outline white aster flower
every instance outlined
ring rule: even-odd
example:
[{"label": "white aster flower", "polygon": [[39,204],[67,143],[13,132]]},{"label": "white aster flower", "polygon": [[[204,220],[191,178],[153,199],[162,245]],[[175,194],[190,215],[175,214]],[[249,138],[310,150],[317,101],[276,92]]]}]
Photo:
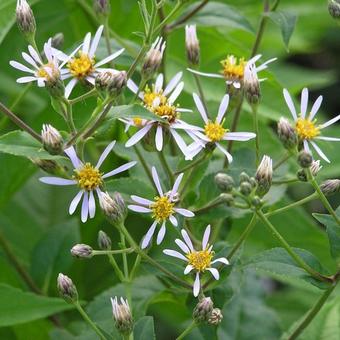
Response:
[{"label": "white aster flower", "polygon": [[157,246],[163,241],[166,230],[166,223],[168,220],[176,227],[178,226],[178,222],[174,215],[176,213],[186,217],[193,217],[194,213],[186,209],[178,208],[175,205],[178,200],[178,189],[183,177],[183,173],[178,176],[171,191],[164,193],[162,189],[157,171],[155,167],[152,167],[152,172],[153,180],[159,195],[154,198],[154,201],[133,195],[130,198],[139,205],[128,205],[128,208],[133,211],[143,213],[151,213],[154,221],[143,239],[141,247],[143,249],[149,245],[158,224],[162,224],[157,236]]},{"label": "white aster flower", "polygon": [[223,127],[224,120],[224,116],[227,110],[229,102],[229,96],[227,93],[221,101],[216,119],[213,121],[209,120],[203,104],[199,96],[194,92],[193,97],[197,108],[200,113],[205,125],[204,128],[200,128],[188,133],[195,141],[188,147],[189,157],[187,158],[191,159],[195,156],[208,144],[214,144],[218,149],[222,151],[227,158],[230,164],[232,161],[232,155],[222,146],[220,142],[229,140],[240,141],[247,141],[256,137],[256,134],[248,132],[231,132]]},{"label": "white aster flower", "polygon": [[[163,134],[168,130],[184,155],[187,155],[187,145],[183,139],[176,130],[183,130],[187,132],[197,128],[184,122],[180,118],[180,113],[185,112],[191,112],[191,110],[178,107],[174,104],[184,87],[184,83],[180,81],[182,76],[182,72],[179,72],[172,78],[163,91],[163,85],[164,79],[163,74],[159,74],[154,85],[150,89],[147,85],[144,91],[140,92],[138,87],[132,80],[128,80],[127,85],[131,91],[138,95],[144,106],[146,108],[157,116],[164,119],[164,123],[154,120],[150,120],[142,125],[139,131],[132,136],[125,144],[126,147],[131,147],[137,143],[150,131],[152,127],[156,127],[155,141],[156,149],[160,152],[163,148]],[[134,122],[130,120],[128,125],[141,126],[140,124],[133,124]]]},{"label": "white aster flower", "polygon": [[176,239],[175,242],[180,249],[184,252],[184,255],[177,251],[168,249],[163,250],[163,253],[170,256],[178,258],[188,263],[184,271],[185,275],[189,273],[194,270],[196,273],[195,279],[193,287],[193,293],[196,298],[200,291],[201,286],[200,279],[200,275],[204,273],[206,270],[210,272],[216,280],[219,280],[219,273],[217,269],[212,267],[212,265],[219,262],[229,266],[229,261],[224,257],[218,258],[213,260],[214,253],[212,250],[213,246],[208,244],[211,230],[210,225],[208,225],[205,230],[202,241],[202,250],[195,250],[192,242],[187,232],[183,228],[181,232],[184,242],[180,239]]},{"label": "white aster flower", "polygon": [[107,68],[102,68],[102,66],[110,62],[123,53],[124,49],[122,49],[114,53],[100,61],[96,61],[95,55],[103,30],[103,26],[100,25],[91,42],[91,32],[87,33],[82,44],[77,49],[78,52],[76,56],[72,57],[60,52],[55,55],[66,64],[67,62],[66,69],[62,69],[63,79],[72,78],[65,88],[65,97],[68,98],[76,84],[80,81],[86,81],[94,85],[96,76],[103,71],[107,71]]},{"label": "white aster flower", "polygon": [[334,141],[340,141],[340,138],[332,137],[321,136],[321,131],[325,128],[331,125],[340,120],[340,114],[330,120],[320,125],[317,125],[315,117],[321,105],[323,98],[322,96],[319,96],[313,105],[309,114],[307,114],[308,100],[308,89],[304,88],[301,95],[301,101],[300,112],[298,115],[293,102],[293,101],[287,89],[283,89],[283,94],[288,107],[294,120],[295,124],[295,130],[297,135],[299,139],[303,144],[304,150],[311,153],[310,145],[314,148],[318,155],[327,162],[330,163],[330,161],[324,153],[320,148],[315,142],[315,140]]},{"label": "white aster flower", "polygon": [[10,61],[10,65],[15,68],[31,75],[25,76],[17,79],[17,83],[22,83],[37,82],[38,87],[45,87],[45,82],[52,79],[61,78],[61,69],[65,63],[59,65],[59,62],[54,53],[54,51],[58,51],[52,48],[52,37],[44,45],[44,53],[46,57],[47,61],[43,61],[39,53],[30,45],[28,47],[29,54],[23,52],[22,55],[23,59],[30,65],[30,68],[16,61]]},{"label": "white aster flower", "polygon": [[[220,74],[200,72],[192,69],[187,69],[191,72],[200,75],[213,78],[218,78],[225,79],[227,85],[232,85],[239,90],[242,87],[243,83],[245,68],[247,64],[255,64],[260,59],[262,55],[258,54],[247,61],[243,58],[238,58],[233,55],[228,55],[226,59],[221,61],[223,69]],[[267,68],[269,63],[274,61],[278,58],[273,58],[254,68],[256,73],[257,73]]]},{"label": "white aster flower", "polygon": [[96,192],[99,199],[103,192],[101,190],[104,184],[104,179],[110,177],[127,170],[135,165],[135,161],[127,163],[105,174],[100,172],[100,167],[115,145],[115,141],[112,141],[105,149],[101,155],[96,165],[94,166],[89,163],[83,163],[78,157],[73,146],[66,149],[64,151],[71,161],[74,167],[74,174],[73,179],[68,179],[56,177],[41,177],[39,180],[44,183],[48,184],[61,186],[70,185],[76,185],[81,189],[73,199],[69,207],[69,213],[72,215],[75,211],[81,199],[83,198],[81,210],[81,219],[84,224],[87,220],[88,216],[92,219],[94,217],[96,208],[95,204],[94,191]]}]

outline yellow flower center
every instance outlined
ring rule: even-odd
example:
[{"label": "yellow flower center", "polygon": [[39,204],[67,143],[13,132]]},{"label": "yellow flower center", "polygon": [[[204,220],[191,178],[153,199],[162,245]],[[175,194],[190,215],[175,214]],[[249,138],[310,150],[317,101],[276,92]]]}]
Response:
[{"label": "yellow flower center", "polygon": [[142,118],[138,117],[137,117],[133,118],[133,120],[134,124],[138,127],[141,127],[143,125],[143,121]]},{"label": "yellow flower center", "polygon": [[103,182],[102,177],[102,173],[97,169],[93,167],[90,163],[86,163],[81,169],[77,170],[75,170],[75,173],[74,177],[78,182],[79,187],[85,190],[90,191],[102,185]]},{"label": "yellow flower center", "polygon": [[156,220],[160,222],[160,221],[164,221],[168,219],[173,213],[174,211],[173,206],[174,208],[174,203],[171,203],[171,202],[168,197],[164,196],[160,197],[155,197],[155,202],[150,205],[150,210],[151,208],[153,213],[152,217]]},{"label": "yellow flower center", "polygon": [[200,272],[204,271],[211,266],[211,262],[213,257],[213,253],[209,250],[204,250],[200,251],[195,251],[188,254],[186,256],[188,260],[189,264],[193,266],[195,270],[200,271]]},{"label": "yellow flower center", "polygon": [[80,79],[84,78],[93,72],[94,72],[94,68],[95,60],[91,58],[86,54],[81,51],[80,51],[78,55],[79,56],[72,59],[68,62],[67,66],[69,69],[71,74],[75,77]]},{"label": "yellow flower center", "polygon": [[161,117],[162,117],[168,120],[169,123],[173,123],[178,117],[179,119],[179,115],[177,111],[175,106],[170,105],[166,104],[167,105],[161,105],[156,108],[155,107],[154,113]]},{"label": "yellow flower center", "polygon": [[237,58],[233,55],[229,55],[226,59],[221,61],[223,68],[222,72],[226,79],[231,80],[243,80],[244,74],[244,69],[246,65],[247,61],[243,58]]},{"label": "yellow flower center", "polygon": [[222,125],[216,122],[211,122],[209,121],[205,126],[205,133],[208,138],[213,142],[220,141],[228,130],[223,128]]},{"label": "yellow flower center", "polygon": [[159,105],[163,105],[167,103],[167,99],[166,96],[163,95],[162,91],[158,92],[159,93],[155,92],[154,86],[152,86],[152,91],[147,85],[144,92],[144,102],[145,106],[149,109],[152,109],[154,101],[157,97],[159,100]]},{"label": "yellow flower center", "polygon": [[51,69],[52,71],[52,77],[56,77],[56,78],[60,76],[60,73],[58,67],[57,69],[53,63],[48,63],[40,67],[38,71],[36,72],[36,76],[41,78],[45,78],[49,80],[51,79],[51,76],[46,70],[47,67]]},{"label": "yellow flower center", "polygon": [[312,139],[320,134],[320,129],[315,124],[315,120],[314,122],[304,118],[299,118],[296,122],[295,128],[298,135],[300,139]]}]

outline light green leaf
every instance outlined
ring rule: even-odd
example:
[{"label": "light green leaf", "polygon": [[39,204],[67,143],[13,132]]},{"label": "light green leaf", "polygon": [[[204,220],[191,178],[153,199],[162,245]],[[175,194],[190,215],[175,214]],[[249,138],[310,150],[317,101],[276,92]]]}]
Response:
[{"label": "light green leaf", "polygon": [[63,300],[59,298],[53,298],[41,296],[12,287],[4,284],[0,284],[0,327],[15,325],[47,317],[56,313],[74,308],[73,306],[68,304]]},{"label": "light green leaf", "polygon": [[149,340],[156,339],[154,328],[154,322],[153,317],[149,316],[145,316],[138,320],[135,325],[134,330],[134,338],[137,340]]},{"label": "light green leaf", "polygon": [[145,181],[142,181],[136,178],[126,177],[121,177],[123,178],[119,178],[108,181],[105,184],[106,189],[110,192],[114,192],[115,191],[119,192],[123,194],[132,195],[139,195],[143,197],[153,197],[155,193],[154,192],[151,186],[147,185]]},{"label": "light green leaf", "polygon": [[35,159],[35,158],[42,159],[57,159],[64,158],[61,156],[53,156],[51,155],[43,149],[41,144],[30,135],[23,131],[16,130],[8,133],[0,137],[0,152],[23,157]]},{"label": "light green leaf", "polygon": [[274,12],[270,12],[267,14],[270,19],[280,28],[282,36],[282,38],[287,50],[288,50],[288,47],[290,39],[295,27],[297,19],[296,15],[292,13],[284,11],[278,11]]}]

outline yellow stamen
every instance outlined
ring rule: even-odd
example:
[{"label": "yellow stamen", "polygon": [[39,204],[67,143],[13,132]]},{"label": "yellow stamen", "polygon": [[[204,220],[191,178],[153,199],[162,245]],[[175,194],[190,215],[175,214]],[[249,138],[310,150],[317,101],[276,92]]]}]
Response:
[{"label": "yellow stamen", "polygon": [[80,51],[78,55],[79,56],[72,59],[68,62],[67,66],[69,69],[71,74],[75,77],[79,79],[85,78],[85,77],[94,72],[94,68],[95,60],[91,58],[86,54],[81,51]]},{"label": "yellow stamen", "polygon": [[167,100],[166,96],[164,96],[162,91],[158,92],[155,92],[154,86],[152,86],[152,91],[147,85],[144,92],[144,103],[147,108],[150,109],[153,107],[154,100],[157,98],[159,99],[159,105],[163,105],[166,104]]},{"label": "yellow stamen", "polygon": [[237,58],[232,55],[228,55],[226,59],[221,61],[223,68],[222,72],[226,79],[231,80],[237,80],[242,81],[244,76],[244,69],[247,63],[247,61],[243,58]]},{"label": "yellow stamen", "polygon": [[200,271],[200,272],[204,271],[211,266],[211,261],[213,257],[213,253],[209,250],[204,250],[200,251],[195,251],[188,254],[186,256],[188,259],[189,264],[193,266],[195,270]]},{"label": "yellow stamen", "polygon": [[153,213],[152,217],[159,222],[167,220],[173,213],[174,211],[174,203],[171,203],[171,202],[168,197],[164,196],[160,197],[155,197],[155,202],[150,205],[150,209],[152,209]]},{"label": "yellow stamen", "polygon": [[48,63],[40,67],[38,71],[36,72],[36,76],[41,78],[45,78],[49,80],[51,79],[51,75],[46,71],[46,67],[50,68],[52,72],[52,77],[54,77],[58,78],[60,75],[59,69],[55,67],[56,66],[52,63]]},{"label": "yellow stamen", "polygon": [[213,142],[215,142],[219,141],[223,138],[225,134],[228,130],[223,128],[222,125],[216,122],[215,123],[210,121],[205,125],[205,133],[208,138]]},{"label": "yellow stamen", "polygon": [[97,169],[93,167],[90,163],[86,163],[81,169],[77,170],[75,170],[75,173],[74,177],[78,182],[79,187],[85,190],[90,191],[102,185],[103,182],[102,177],[102,173]]},{"label": "yellow stamen", "polygon": [[315,125],[315,120],[314,122],[304,118],[299,118],[296,122],[295,128],[298,135],[300,139],[312,139],[319,135],[320,131],[319,127]]},{"label": "yellow stamen", "polygon": [[138,117],[137,117],[133,118],[133,120],[134,124],[138,127],[141,127],[143,125],[143,121],[142,118]]},{"label": "yellow stamen", "polygon": [[161,105],[157,107],[154,109],[154,113],[161,117],[165,118],[167,119],[169,123],[173,123],[178,117],[179,119],[179,115],[176,109],[176,107],[171,105],[165,104],[166,105]]}]

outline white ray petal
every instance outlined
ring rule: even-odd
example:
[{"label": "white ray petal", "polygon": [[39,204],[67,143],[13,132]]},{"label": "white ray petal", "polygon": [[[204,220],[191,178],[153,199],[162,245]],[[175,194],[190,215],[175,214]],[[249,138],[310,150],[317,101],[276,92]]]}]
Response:
[{"label": "white ray petal", "polygon": [[89,57],[92,58],[94,56],[98,46],[103,30],[104,26],[102,25],[101,24],[95,34],[95,35],[92,40],[91,46],[89,50]]},{"label": "white ray petal", "polygon": [[125,50],[126,49],[120,49],[120,50],[116,52],[105,58],[99,62],[95,64],[95,68],[97,68],[108,63],[113,60],[120,56]]},{"label": "white ray petal", "polygon": [[327,141],[340,141],[340,138],[332,137],[323,136],[319,136],[314,138],[317,139]]},{"label": "white ray petal", "polygon": [[167,86],[165,87],[164,91],[164,95],[166,96],[173,91],[173,90],[177,85],[181,79],[183,74],[182,72],[178,72],[169,82]]},{"label": "white ray petal", "polygon": [[136,165],[138,163],[135,161],[131,161],[133,162],[129,162],[107,173],[102,176],[103,179],[113,176],[117,174],[125,171]]},{"label": "white ray petal", "polygon": [[305,88],[302,90],[301,99],[301,117],[304,118],[306,117],[306,113],[308,104],[308,90],[309,89]]},{"label": "white ray petal", "polygon": [[207,73],[201,72],[188,68],[186,69],[192,73],[208,77],[212,78],[216,78],[223,79],[224,77],[223,75],[219,74]]},{"label": "white ray petal", "polygon": [[173,226],[177,227],[178,226],[178,222],[176,218],[172,215],[171,216],[170,214],[169,219]]},{"label": "white ray petal", "polygon": [[310,112],[309,119],[309,120],[313,120],[319,109],[321,105],[323,100],[323,96],[319,96],[315,102],[314,103]]},{"label": "white ray petal", "polygon": [[185,231],[187,230],[182,229],[181,232],[183,238],[185,242],[191,251],[194,251],[194,248],[191,240],[187,232]]},{"label": "white ray petal", "polygon": [[286,88],[285,90],[284,88],[283,93],[284,97],[287,105],[295,121],[297,120],[297,115],[294,104],[290,95]]},{"label": "white ray petal", "polygon": [[161,245],[162,240],[163,241],[165,234],[166,231],[165,222],[163,222],[161,227],[158,233],[156,242],[158,246],[160,243]]},{"label": "white ray petal", "polygon": [[207,248],[209,240],[211,230],[211,226],[209,225],[208,225],[205,230],[202,241],[202,249],[205,250]]},{"label": "white ray petal", "polygon": [[77,193],[77,194],[72,200],[69,207],[69,214],[72,215],[75,211],[83,195],[84,191],[85,190],[82,190]]},{"label": "white ray petal", "polygon": [[71,93],[78,81],[77,78],[72,78],[69,82],[65,88],[65,98],[68,99]]},{"label": "white ray petal", "polygon": [[91,38],[91,34],[92,33],[88,32],[85,37],[84,39],[83,46],[82,50],[84,54],[88,54],[90,46]]},{"label": "white ray petal", "polygon": [[137,85],[133,80],[129,79],[128,79],[127,84],[127,86],[133,93],[137,94],[138,90],[138,86]]},{"label": "white ray petal", "polygon": [[303,140],[303,142],[304,150],[309,153],[312,154],[312,153],[307,140]]},{"label": "white ray petal", "polygon": [[182,240],[178,239],[176,239],[175,242],[184,253],[186,254],[190,253],[190,249],[188,247]]},{"label": "white ray petal", "polygon": [[162,189],[159,178],[156,168],[153,165],[152,167],[152,174],[153,180],[157,189],[158,192],[160,196],[163,196],[164,195]]},{"label": "white ray petal", "polygon": [[218,115],[217,116],[216,121],[219,125],[221,123],[226,112],[229,104],[229,96],[227,93],[223,98],[219,107]]},{"label": "white ray petal", "polygon": [[201,115],[202,118],[205,123],[208,123],[208,119],[207,114],[204,107],[202,102],[199,96],[195,93],[193,93],[193,98],[195,103],[198,110]]},{"label": "white ray petal", "polygon": [[133,211],[141,213],[150,213],[152,210],[143,206],[135,205],[128,205],[128,208]]},{"label": "white ray petal", "polygon": [[322,159],[323,159],[327,162],[330,163],[330,161],[324,153],[320,148],[321,147],[318,147],[316,143],[312,141],[310,141],[311,144],[316,151]]},{"label": "white ray petal", "polygon": [[140,141],[149,131],[152,127],[152,124],[148,124],[137,132],[126,142],[125,147],[130,147],[134,145]]},{"label": "white ray petal", "polygon": [[57,177],[42,177],[38,179],[43,183],[48,184],[62,186],[71,185],[75,185],[77,182],[75,180],[71,180]]},{"label": "white ray petal", "polygon": [[211,263],[213,264],[218,262],[228,265],[230,264],[228,260],[226,259],[228,258],[222,257],[220,258],[218,258],[212,261]]},{"label": "white ray petal", "polygon": [[160,123],[157,127],[156,131],[155,140],[156,148],[158,151],[162,151],[163,145],[163,131],[162,126]]},{"label": "white ray petal", "polygon": [[14,61],[10,61],[10,65],[15,68],[21,71],[33,74],[36,72],[30,69],[26,66],[18,62]]},{"label": "white ray petal", "polygon": [[84,224],[87,220],[89,211],[89,207],[88,192],[86,191],[84,191],[83,202],[82,201],[81,216],[81,220]]},{"label": "white ray petal", "polygon": [[89,214],[90,218],[93,218],[95,216],[95,212],[96,208],[94,196],[93,191],[90,191],[89,194]]},{"label": "white ray petal", "polygon": [[174,195],[178,192],[179,187],[183,177],[184,173],[182,173],[178,175],[176,179],[170,194],[170,199],[172,199]]},{"label": "white ray petal", "polygon": [[228,160],[229,164],[232,162],[233,158],[231,154],[218,143],[216,143],[216,145],[220,151],[222,151],[224,153]]},{"label": "white ray petal", "polygon": [[195,215],[194,213],[186,209],[180,208],[174,208],[175,211],[179,214],[186,217],[194,217]]},{"label": "white ray petal", "polygon": [[192,271],[194,269],[192,265],[188,265],[185,267],[184,274],[185,275],[186,275]]},{"label": "white ray petal", "polygon": [[339,120],[340,120],[340,115],[337,116],[323,124],[318,127],[321,129],[322,129],[329,126],[333,124]]},{"label": "white ray petal", "polygon": [[187,156],[188,153],[187,146],[184,141],[182,137],[173,129],[171,127],[170,132],[174,139],[177,145],[184,155],[185,156]]},{"label": "white ray petal", "polygon": [[175,257],[185,261],[187,262],[188,261],[186,257],[177,251],[169,249],[165,249],[164,248],[163,253],[169,256]]},{"label": "white ray petal", "polygon": [[40,65],[42,65],[42,62],[40,57],[36,50],[31,46],[29,44],[28,49],[29,51],[34,60]]},{"label": "white ray petal", "polygon": [[78,169],[83,166],[83,164],[80,159],[79,159],[73,146],[70,147],[64,150],[65,154],[68,156],[72,163],[75,169]]},{"label": "white ray petal", "polygon": [[32,66],[36,69],[37,69],[38,71],[39,67],[34,59],[28,54],[24,52],[22,54],[23,59]]},{"label": "white ray petal", "polygon": [[163,74],[159,74],[156,79],[155,86],[155,92],[158,93],[162,90],[163,86],[164,78]]},{"label": "white ray petal", "polygon": [[184,87],[184,82],[180,82],[172,93],[168,99],[168,101],[171,105],[172,104],[176,101],[178,97],[181,93]]},{"label": "white ray petal", "polygon": [[219,280],[219,276],[220,278],[218,270],[215,268],[207,268],[208,272],[209,270],[213,276],[216,280]]},{"label": "white ray petal", "polygon": [[106,158],[113,148],[116,142],[117,141],[112,141],[105,149],[101,155],[96,165],[96,168],[99,169],[102,164],[105,160]]},{"label": "white ray petal", "polygon": [[16,80],[17,83],[29,83],[27,82],[37,81],[38,79],[37,77],[29,76],[24,76],[26,77],[21,77]]},{"label": "white ray petal", "polygon": [[141,243],[141,248],[144,249],[149,245],[151,240],[153,236],[157,225],[157,221],[154,221],[153,223],[143,238],[142,245]]},{"label": "white ray petal", "polygon": [[223,138],[223,140],[228,140],[243,141],[247,141],[256,137],[256,135],[255,133],[243,132],[227,132]]},{"label": "white ray petal", "polygon": [[147,199],[134,195],[132,195],[131,198],[133,201],[143,205],[149,206],[154,202],[152,201]]},{"label": "white ray petal", "polygon": [[197,271],[196,276],[193,287],[193,294],[196,298],[199,294],[200,288],[200,279],[199,274]]}]

